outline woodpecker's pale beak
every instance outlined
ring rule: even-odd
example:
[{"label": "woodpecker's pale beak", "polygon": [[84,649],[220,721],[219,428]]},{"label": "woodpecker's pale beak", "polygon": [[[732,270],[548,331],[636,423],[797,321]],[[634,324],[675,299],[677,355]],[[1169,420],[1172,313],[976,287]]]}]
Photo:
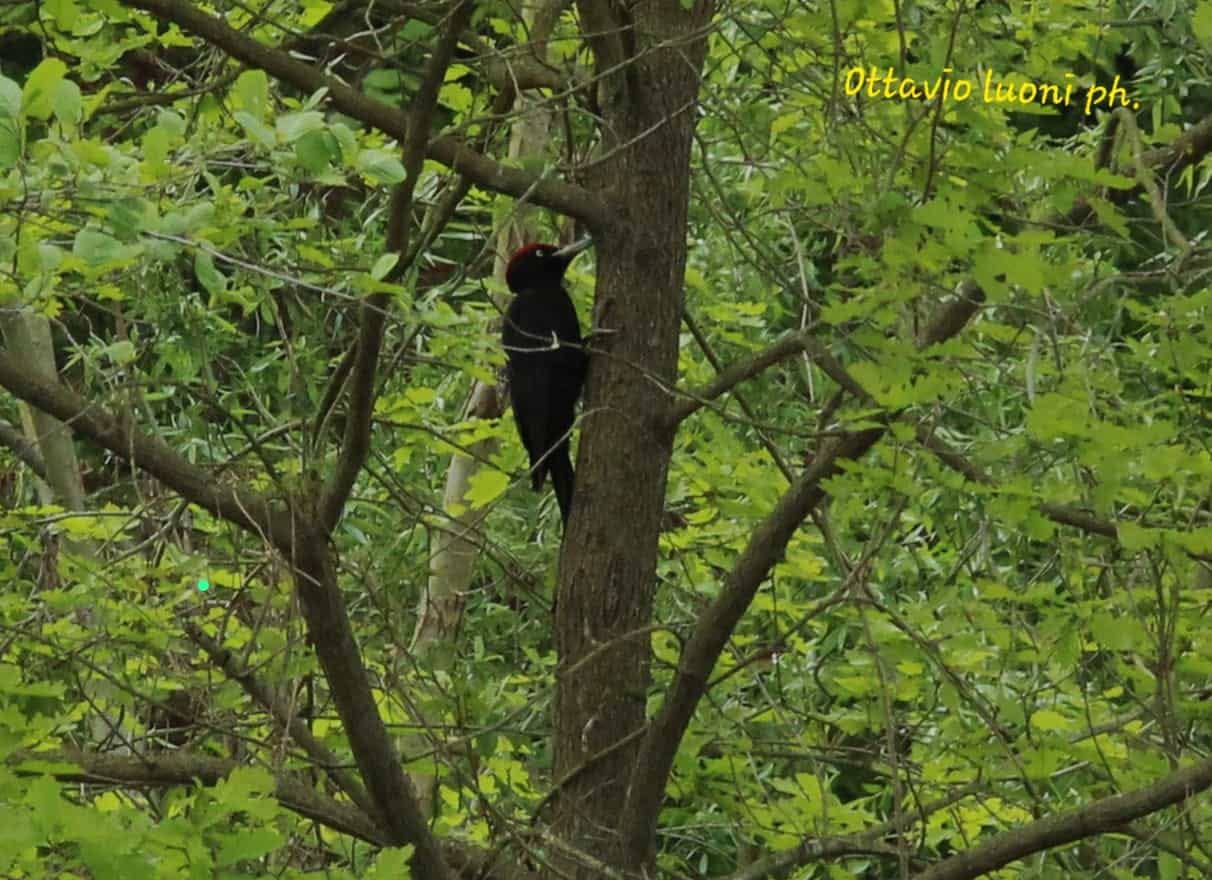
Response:
[{"label": "woodpecker's pale beak", "polygon": [[566,246],[558,250],[553,256],[565,262],[569,262],[576,256],[593,245],[592,238],[586,237],[572,244]]}]

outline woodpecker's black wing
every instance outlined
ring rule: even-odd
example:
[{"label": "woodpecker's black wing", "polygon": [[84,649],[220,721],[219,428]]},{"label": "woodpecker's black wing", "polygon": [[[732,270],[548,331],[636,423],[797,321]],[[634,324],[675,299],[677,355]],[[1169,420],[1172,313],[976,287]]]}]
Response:
[{"label": "woodpecker's black wing", "polygon": [[573,477],[568,440],[575,418],[575,406],[584,384],[588,356],[580,349],[581,335],[575,309],[563,286],[555,285],[548,289],[528,290],[517,295],[506,312],[502,336],[507,358],[513,408],[519,432],[532,466],[532,485],[538,491],[550,472],[563,517],[566,522],[572,495]]}]

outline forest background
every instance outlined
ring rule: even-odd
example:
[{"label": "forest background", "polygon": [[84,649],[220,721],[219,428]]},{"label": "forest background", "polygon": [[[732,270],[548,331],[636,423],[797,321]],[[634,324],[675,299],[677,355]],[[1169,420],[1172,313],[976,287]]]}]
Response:
[{"label": "forest background", "polygon": [[[304,0],[20,0],[0,4],[0,868],[3,878],[509,878],[1198,878],[1212,876],[1212,640],[1212,254],[1208,241],[1212,136],[1212,3],[1207,1],[637,0]],[[499,376],[503,265],[524,241],[569,242],[588,232],[596,245],[568,274],[592,360],[576,434],[577,495],[566,533],[550,494],[533,495]],[[948,70],[1020,83],[1078,81],[1074,107],[876,97],[844,89],[854,66],[933,83]],[[1132,103],[1083,112],[1086,94],[1119,76]]]}]

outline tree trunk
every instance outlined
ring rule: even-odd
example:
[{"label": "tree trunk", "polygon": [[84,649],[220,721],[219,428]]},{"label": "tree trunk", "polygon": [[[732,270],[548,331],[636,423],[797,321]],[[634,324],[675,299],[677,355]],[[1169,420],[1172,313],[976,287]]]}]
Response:
[{"label": "tree trunk", "polygon": [[555,768],[559,790],[554,827],[562,847],[552,855],[569,876],[596,877],[593,861],[616,867],[625,863],[616,832],[650,684],[648,624],[653,600],[659,534],[673,434],[662,422],[670,401],[663,387],[673,383],[676,371],[686,249],[690,151],[709,8],[700,2],[689,13],[675,0],[634,6],[635,21],[603,19],[621,9],[583,1],[579,8],[586,32],[621,35],[615,44],[602,37],[593,44],[599,71],[630,58],[599,89],[604,131],[611,133],[588,182],[612,201],[617,215],[607,227],[594,230],[598,263],[595,312],[601,335],[590,336],[591,364],[578,458],[576,496],[561,555],[556,643],[561,663],[556,695]]}]

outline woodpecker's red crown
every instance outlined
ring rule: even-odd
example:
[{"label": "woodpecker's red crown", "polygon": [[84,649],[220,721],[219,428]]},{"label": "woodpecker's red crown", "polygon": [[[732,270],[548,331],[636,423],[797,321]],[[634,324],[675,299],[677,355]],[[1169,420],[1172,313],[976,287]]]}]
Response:
[{"label": "woodpecker's red crown", "polygon": [[531,243],[520,248],[512,255],[506,270],[506,282],[510,289],[516,293],[550,285],[558,286],[568,265],[575,256],[590,246],[591,240],[587,238],[562,248],[547,243]]},{"label": "woodpecker's red crown", "polygon": [[530,254],[535,254],[541,256],[549,254],[557,250],[554,245],[543,243],[529,243],[517,249],[511,257],[510,266]]}]

